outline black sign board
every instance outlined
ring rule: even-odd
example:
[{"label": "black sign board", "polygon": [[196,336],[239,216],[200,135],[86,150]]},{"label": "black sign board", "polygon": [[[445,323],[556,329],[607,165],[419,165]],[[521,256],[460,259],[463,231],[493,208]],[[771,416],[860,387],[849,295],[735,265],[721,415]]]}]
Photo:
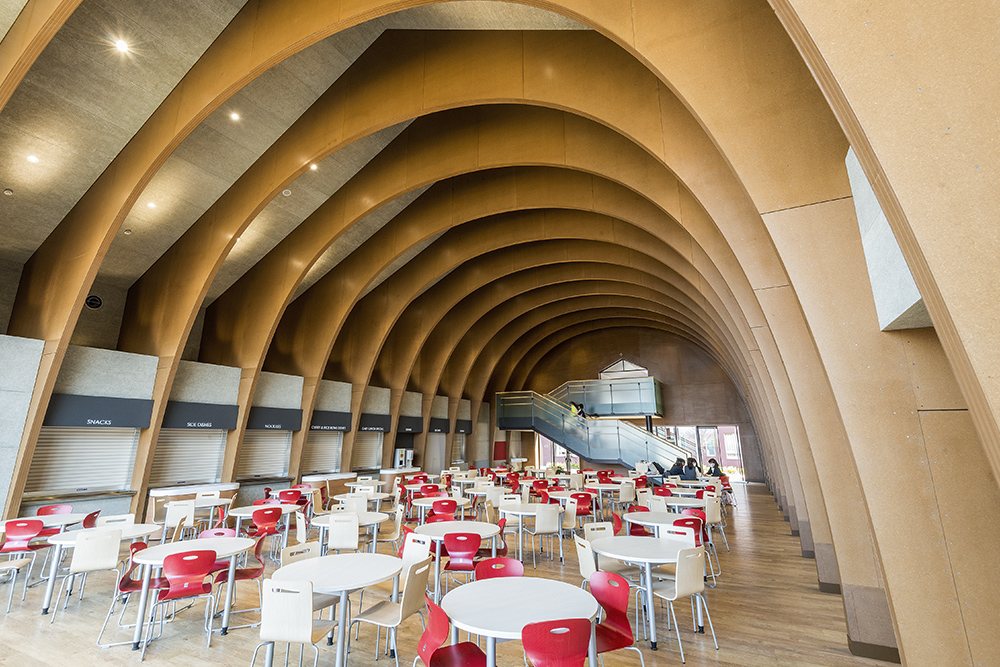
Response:
[{"label": "black sign board", "polygon": [[431,417],[428,432],[433,433],[450,433],[449,419],[445,418],[435,418]]},{"label": "black sign board", "polygon": [[46,426],[79,427],[104,427],[149,428],[154,402],[150,399],[138,399],[59,394],[52,394],[43,423]]},{"label": "black sign board", "polygon": [[456,433],[469,434],[472,430],[472,420],[467,420],[457,419],[456,422]]},{"label": "black sign board", "polygon": [[296,431],[301,428],[302,416],[302,409],[289,409],[259,406],[255,406],[250,409],[248,419],[247,428],[251,430],[271,430]]},{"label": "black sign board", "polygon": [[423,430],[423,421],[421,417],[405,416],[399,416],[397,424],[397,432],[408,433],[421,433]]},{"label": "black sign board", "polygon": [[168,401],[165,410],[162,426],[166,428],[187,429],[213,429],[232,430],[236,428],[238,417],[238,405],[198,403],[172,401]]},{"label": "black sign board", "polygon": [[391,415],[369,414],[362,413],[359,419],[359,431],[374,431],[389,432],[391,429]]},{"label": "black sign board", "polygon": [[312,417],[310,427],[310,431],[337,431],[346,432],[351,430],[352,416],[351,412],[342,412],[313,410]]}]

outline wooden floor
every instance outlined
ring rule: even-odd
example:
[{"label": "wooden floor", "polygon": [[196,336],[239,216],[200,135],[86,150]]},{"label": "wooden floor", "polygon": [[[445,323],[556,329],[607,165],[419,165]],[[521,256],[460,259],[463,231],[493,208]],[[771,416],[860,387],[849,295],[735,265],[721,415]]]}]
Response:
[{"label": "wooden floor", "polygon": [[[720,647],[716,652],[710,634],[698,635],[691,630],[690,605],[677,605],[687,665],[819,665],[823,666],[887,664],[852,656],[848,650],[841,597],[819,592],[814,562],[801,558],[797,538],[792,537],[771,496],[762,485],[737,486],[738,507],[732,509],[726,531],[732,551],[720,553],[723,573],[717,588],[706,593]],[[31,588],[23,604],[16,598],[10,614],[3,617],[0,606],[0,665],[135,665],[140,657],[128,645],[101,650],[94,643],[106,610],[114,577],[110,573],[91,576],[84,600],[72,599],[68,608],[59,613],[53,626],[40,614],[41,586]],[[196,608],[183,613],[148,650],[145,664],[205,666],[247,665],[258,641],[256,629],[235,630],[225,637],[215,635],[210,649],[205,649],[201,602]],[[639,642],[647,666],[681,664],[674,633],[667,633],[665,615],[658,611],[659,650],[653,653],[646,642]],[[577,584],[581,581],[572,543],[566,542],[566,565],[542,560],[533,572],[528,558],[527,574],[561,579]],[[416,616],[402,625],[399,641],[400,665],[411,665],[421,628]],[[374,629],[367,625],[353,644],[348,665],[368,665],[374,662]],[[498,646],[499,665],[524,665],[519,642],[505,642]],[[631,666],[639,663],[634,651],[620,651],[605,657],[607,667]],[[237,604],[248,608],[256,604],[256,585],[245,582],[238,589]],[[321,645],[320,664],[331,665],[335,648]],[[110,633],[112,641],[125,641],[130,635],[120,630]],[[243,614],[239,623],[257,619],[256,613]],[[7,600],[7,584],[0,586],[0,599]],[[383,655],[379,663],[387,667],[394,663]],[[306,649],[306,664],[311,664],[311,651]]]}]

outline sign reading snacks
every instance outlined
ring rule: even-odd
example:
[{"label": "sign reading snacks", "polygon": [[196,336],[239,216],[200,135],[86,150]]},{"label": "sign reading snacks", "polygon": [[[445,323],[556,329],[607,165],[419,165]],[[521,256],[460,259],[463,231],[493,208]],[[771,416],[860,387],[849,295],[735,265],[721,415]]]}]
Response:
[{"label": "sign reading snacks", "polygon": [[248,430],[263,430],[296,431],[301,430],[302,410],[259,406],[255,406],[250,409],[247,426]]},{"label": "sign reading snacks", "polygon": [[312,418],[310,426],[310,431],[337,431],[346,432],[351,430],[351,424],[352,414],[349,412],[339,412],[314,410],[312,414]]},{"label": "sign reading snacks", "polygon": [[139,399],[89,396],[62,394],[53,394],[42,425],[63,427],[148,428],[151,420],[153,405],[153,401],[148,399]]}]

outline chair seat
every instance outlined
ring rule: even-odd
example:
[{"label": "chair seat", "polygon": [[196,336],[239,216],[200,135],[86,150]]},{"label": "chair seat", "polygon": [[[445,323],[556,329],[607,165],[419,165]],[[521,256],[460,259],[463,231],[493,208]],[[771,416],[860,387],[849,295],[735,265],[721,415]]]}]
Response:
[{"label": "chair seat", "polygon": [[675,599],[676,595],[676,582],[673,580],[661,580],[652,582],[652,589],[653,595],[667,599]]},{"label": "chair seat", "polygon": [[195,597],[201,595],[212,594],[213,587],[211,583],[204,583],[199,586],[194,586],[182,589],[178,589],[172,592],[168,589],[160,590],[157,596],[157,602],[161,602],[170,600],[183,599],[189,597]]},{"label": "chair seat", "polygon": [[313,611],[318,611],[338,604],[340,599],[339,595],[318,594],[314,592],[313,599]]},{"label": "chair seat", "polygon": [[399,621],[400,611],[400,603],[389,600],[382,600],[353,616],[353,621],[361,621],[370,623],[384,627],[393,627],[397,625]]},{"label": "chair seat", "polygon": [[6,571],[13,570],[18,571],[22,567],[30,563],[32,559],[30,558],[21,558],[17,559],[0,561],[0,571]]},{"label": "chair seat", "polygon": [[599,625],[595,627],[596,649],[597,653],[602,653],[616,650],[627,647],[632,646],[634,642],[631,638],[609,627]]},{"label": "chair seat", "polygon": [[[234,571],[234,581],[244,581],[258,578],[264,573],[264,566],[253,568],[239,568]],[[226,583],[229,579],[228,564],[227,562],[226,569],[219,572],[215,579],[215,583]]]},{"label": "chair seat", "polygon": [[485,667],[487,663],[486,655],[479,646],[472,642],[462,642],[462,643],[443,646],[434,651],[429,667],[454,667],[458,666],[469,667]]},{"label": "chair seat", "polygon": [[[130,579],[120,585],[119,589],[121,593],[129,593],[140,592],[142,588],[142,580]],[[169,587],[169,583],[166,577],[153,577],[150,579],[149,590],[165,589]]]},{"label": "chair seat", "polygon": [[597,569],[602,571],[611,572],[624,576],[631,575],[639,575],[641,571],[638,567],[627,564],[619,560],[598,554]]}]

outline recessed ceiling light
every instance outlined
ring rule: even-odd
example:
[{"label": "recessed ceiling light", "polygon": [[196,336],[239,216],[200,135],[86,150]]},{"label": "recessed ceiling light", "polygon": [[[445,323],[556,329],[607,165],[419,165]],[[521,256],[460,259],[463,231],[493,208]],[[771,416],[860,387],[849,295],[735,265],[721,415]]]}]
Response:
[{"label": "recessed ceiling light", "polygon": [[128,52],[129,48],[127,43],[123,39],[119,39],[115,41],[115,46],[117,50],[124,53]]},{"label": "recessed ceiling light", "polygon": [[39,158],[33,155],[29,155],[28,157],[27,155],[27,160],[31,163],[37,163],[39,162]]},{"label": "recessed ceiling light", "polygon": [[292,193],[292,191],[290,189],[286,189],[282,191],[282,194],[287,197],[291,195]]},{"label": "recessed ceiling light", "polygon": [[156,208],[156,204],[153,202],[148,202],[147,205],[147,207],[151,209],[155,209]]},{"label": "recessed ceiling light", "polygon": [[314,171],[318,169],[318,165],[314,163],[310,165],[310,169]]},{"label": "recessed ceiling light", "polygon": [[8,188],[3,189],[3,194],[6,196],[11,196],[14,194],[12,189]]},{"label": "recessed ceiling light", "polygon": [[240,116],[237,112],[234,112],[230,113],[230,117],[233,121],[237,121],[240,120]]},{"label": "recessed ceiling light", "polygon": [[122,231],[124,235],[130,235],[132,234],[132,230],[130,229],[126,229]]}]

